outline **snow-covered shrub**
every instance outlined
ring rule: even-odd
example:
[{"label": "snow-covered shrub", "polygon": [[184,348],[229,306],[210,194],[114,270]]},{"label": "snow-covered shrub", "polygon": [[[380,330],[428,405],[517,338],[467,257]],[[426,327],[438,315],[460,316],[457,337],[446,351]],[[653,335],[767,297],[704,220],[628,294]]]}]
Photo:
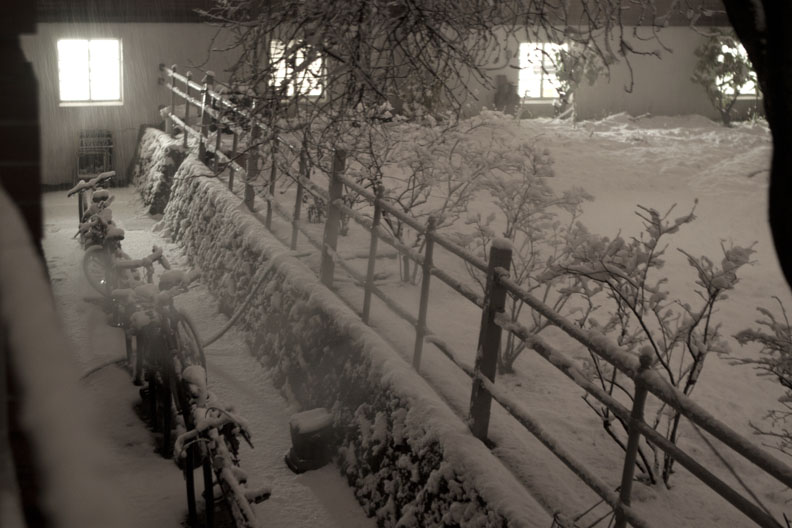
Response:
[{"label": "snow-covered shrub", "polygon": [[703,86],[712,105],[719,112],[722,121],[726,126],[730,126],[734,106],[740,95],[748,89],[758,90],[756,74],[752,69],[751,63],[736,37],[729,34],[711,36],[694,51],[698,59],[692,80]]},{"label": "snow-covered shrub", "polygon": [[175,140],[169,135],[157,129],[147,128],[142,135],[137,149],[134,169],[133,180],[150,214],[163,214],[169,199],[174,175],[186,155],[181,143]]},{"label": "snow-covered shrub", "polygon": [[[719,265],[706,256],[696,257],[680,249],[697,276],[695,293],[701,301],[696,305],[669,297],[668,277],[661,272],[669,237],[694,220],[693,210],[673,220],[668,219],[673,207],[663,215],[655,209],[639,206],[637,213],[643,224],[643,232],[637,237],[626,239],[620,235],[612,239],[592,234],[579,225],[570,240],[571,253],[557,266],[557,274],[568,274],[581,280],[602,287],[602,292],[591,294],[593,287],[577,290],[585,299],[588,309],[580,324],[614,337],[619,346],[634,353],[651,353],[654,368],[672,385],[689,396],[695,387],[709,352],[724,352],[726,345],[714,318],[716,305],[727,298],[727,294],[738,282],[737,271],[751,260],[752,247],[722,246],[723,256]],[[628,407],[633,398],[634,388],[629,379],[589,350],[590,359],[586,368],[592,379],[612,396],[626,400]],[[674,459],[653,445],[641,445],[637,465],[647,482],[669,484]],[[681,414],[663,403],[654,408],[647,408],[648,423],[674,444],[678,439]],[[600,418],[607,433],[624,449],[627,425],[607,408],[587,398],[587,402]]]},{"label": "snow-covered shrub", "polygon": [[[548,151],[534,144],[524,143],[506,145],[509,153],[501,152],[501,165],[482,177],[481,190],[490,194],[498,212],[485,217],[479,214],[469,217],[466,223],[474,228],[472,232],[456,233],[456,239],[480,258],[487,261],[492,240],[503,237],[511,241],[513,250],[510,274],[512,279],[525,289],[541,297],[557,311],[562,311],[575,290],[571,286],[569,277],[548,273],[560,259],[564,259],[570,251],[567,241],[584,201],[593,199],[591,195],[581,188],[575,188],[559,194],[553,191],[546,180],[554,175],[552,168],[553,161]],[[529,307],[528,314],[523,314],[524,302],[511,296],[507,300],[507,311],[512,320],[524,322],[531,333],[538,334],[551,325],[548,320]],[[512,372],[514,362],[526,348],[526,344],[509,333],[498,357],[498,367],[501,372]],[[466,264],[467,271],[484,293],[487,278],[476,267]]]},{"label": "snow-covered shrub", "polygon": [[[483,177],[498,168],[514,162],[515,153],[509,149],[513,142],[503,128],[510,120],[501,113],[487,112],[475,118],[459,121],[439,121],[428,115],[420,121],[409,121],[402,117],[392,115],[387,104],[370,112],[363,109],[359,126],[350,131],[344,142],[349,145],[347,175],[366,188],[375,189],[382,187],[384,200],[401,211],[422,222],[427,222],[430,216],[435,218],[437,230],[451,226],[465,212]],[[398,217],[385,213],[382,217],[382,226],[401,242],[410,247],[420,251],[425,243],[424,237],[406,226]],[[401,277],[403,281],[415,280],[417,268],[411,270],[410,259],[404,254],[400,260]]]},{"label": "snow-covered shrub", "polygon": [[784,389],[784,393],[779,399],[780,408],[770,409],[764,417],[770,424],[770,429],[750,424],[756,434],[772,439],[775,448],[792,457],[792,431],[789,426],[792,419],[792,328],[786,311],[779,298],[775,298],[779,306],[780,316],[765,308],[757,308],[762,317],[756,321],[758,328],[742,330],[734,336],[741,345],[756,344],[761,346],[758,358],[741,358],[734,360],[738,364],[749,365],[758,370],[760,375],[775,378]]}]

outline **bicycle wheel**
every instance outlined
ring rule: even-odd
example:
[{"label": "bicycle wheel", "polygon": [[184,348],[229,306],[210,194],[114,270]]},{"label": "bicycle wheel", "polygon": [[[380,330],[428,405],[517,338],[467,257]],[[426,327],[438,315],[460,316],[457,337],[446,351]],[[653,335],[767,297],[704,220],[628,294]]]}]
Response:
[{"label": "bicycle wheel", "polygon": [[206,362],[204,352],[197,332],[193,324],[190,319],[186,314],[179,312],[177,317],[174,320],[174,335],[176,338],[176,351],[177,357],[181,364],[182,369],[188,366],[197,365],[206,369]]},{"label": "bicycle wheel", "polygon": [[90,285],[102,295],[107,295],[107,285],[106,287],[107,276],[106,257],[104,248],[97,246],[91,246],[85,250],[82,264],[84,273]]}]

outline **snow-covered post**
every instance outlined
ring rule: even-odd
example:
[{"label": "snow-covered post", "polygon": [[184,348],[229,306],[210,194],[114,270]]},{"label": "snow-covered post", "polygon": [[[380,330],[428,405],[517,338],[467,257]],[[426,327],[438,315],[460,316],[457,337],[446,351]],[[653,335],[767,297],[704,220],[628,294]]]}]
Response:
[{"label": "snow-covered post", "polygon": [[471,397],[469,421],[472,433],[482,441],[486,440],[490,416],[491,394],[486,390],[478,379],[479,374],[494,382],[501,339],[501,328],[495,321],[497,314],[504,311],[507,292],[498,279],[501,274],[508,274],[511,265],[512,255],[512,247],[509,240],[501,238],[494,241],[490,249],[484,302],[474,373]]},{"label": "snow-covered post", "polygon": [[185,111],[184,120],[183,141],[183,145],[186,152],[188,144],[188,133],[187,129],[189,126],[190,102],[189,103],[190,93],[191,88],[190,84],[192,76],[192,72],[188,70],[185,74],[186,79],[185,86]]},{"label": "snow-covered post", "polygon": [[[644,409],[648,390],[643,378],[643,373],[652,366],[653,352],[650,347],[645,347],[639,355],[640,365],[638,374],[635,378],[635,391],[628,428],[628,438],[625,453],[625,457],[619,499],[620,503],[626,506],[630,506],[632,484],[641,434],[636,424],[643,421]],[[615,508],[615,515],[614,528],[624,528],[627,522],[622,508]]]},{"label": "snow-covered post", "polygon": [[222,134],[221,132],[222,128],[222,124],[220,120],[218,120],[217,123],[215,144],[213,169],[216,175],[220,173],[220,158],[219,154],[221,150],[221,138]]},{"label": "snow-covered post", "polygon": [[[177,70],[177,66],[178,65],[174,64],[171,66],[171,70],[169,74],[170,78],[170,83],[169,87],[170,91],[170,114],[175,115],[176,96],[175,89],[175,84],[174,75]],[[166,133],[172,136],[174,128],[173,125],[173,119],[169,116],[166,120]]]},{"label": "snow-covered post", "polygon": [[[232,149],[230,159],[235,162],[236,160],[238,145],[238,134],[236,130],[233,130]],[[233,192],[234,180],[236,170],[233,164],[229,166],[228,189]]]},{"label": "snow-covered post", "polygon": [[205,161],[206,147],[205,140],[208,139],[208,131],[211,117],[207,109],[210,105],[211,99],[209,92],[214,85],[214,72],[210,71],[207,71],[201,91],[201,123],[199,143],[199,158],[201,161]]},{"label": "snow-covered post", "polygon": [[[298,178],[294,211],[293,215],[292,230],[290,248],[294,251],[297,247],[297,243],[299,231],[298,226],[301,215],[301,207],[303,198],[304,188],[301,180]],[[305,142],[303,142],[303,145],[300,151],[299,158],[299,177],[309,179],[310,175],[307,169],[307,156]]]},{"label": "snow-covered post", "polygon": [[428,309],[429,291],[431,272],[433,264],[433,256],[434,234],[437,223],[437,217],[430,215],[425,233],[425,249],[422,267],[422,274],[421,291],[414,349],[413,362],[413,367],[418,371],[420,367],[424,337],[426,332],[426,322]]},{"label": "snow-covered post", "polygon": [[[247,151],[247,159],[244,197],[244,201],[249,210],[254,211],[254,191],[251,183],[258,177],[258,151],[259,147],[258,143],[261,133],[259,126],[251,120],[250,124],[251,128]],[[254,107],[251,107],[251,115],[253,115]]]},{"label": "snow-covered post", "polygon": [[346,151],[337,148],[334,153],[333,162],[328,191],[329,195],[322,248],[320,275],[321,282],[328,288],[332,288],[335,265],[334,261],[340,224],[341,212],[338,206],[343,197],[343,183],[340,178],[345,168]]},{"label": "snow-covered post", "polygon": [[374,276],[378,239],[377,230],[379,226],[381,218],[381,204],[384,194],[384,189],[382,185],[377,185],[376,194],[376,199],[374,203],[374,213],[371,228],[370,248],[368,257],[367,270],[367,275],[364,287],[364,299],[362,316],[362,320],[366,323],[368,323],[370,312],[372,288],[374,283]]}]

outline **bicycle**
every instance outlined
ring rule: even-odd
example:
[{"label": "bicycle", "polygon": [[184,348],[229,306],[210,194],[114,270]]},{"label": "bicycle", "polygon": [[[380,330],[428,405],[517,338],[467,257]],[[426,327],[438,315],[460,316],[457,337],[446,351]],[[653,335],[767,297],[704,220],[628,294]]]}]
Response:
[{"label": "bicycle", "polygon": [[[186,274],[179,270],[170,270],[161,274],[158,288],[145,284],[134,288],[134,300],[127,305],[136,309],[129,317],[130,328],[136,339],[136,353],[134,369],[134,381],[145,381],[146,387],[140,391],[143,399],[148,399],[149,417],[154,431],[162,434],[159,450],[162,455],[169,459],[172,449],[173,409],[181,417],[186,427],[190,427],[189,398],[181,378],[182,371],[189,366],[200,366],[205,371],[206,364],[203,349],[194,326],[188,316],[176,308],[173,300],[175,296],[186,291],[188,286],[196,278],[196,274]],[[116,290],[113,295],[120,298],[122,291]],[[122,296],[129,299],[125,292]]]},{"label": "bicycle", "polygon": [[[106,171],[89,180],[80,180],[73,188],[68,191],[67,196],[70,197],[75,194],[78,194],[78,221],[80,224],[86,221],[86,215],[89,208],[88,201],[94,204],[99,204],[112,199],[108,191],[100,188],[116,175],[115,171]],[[84,194],[89,191],[92,191],[90,200],[86,200]]]},{"label": "bicycle", "polygon": [[268,499],[271,494],[271,487],[267,485],[254,489],[247,489],[247,474],[241,469],[239,456],[240,436],[253,448],[248,426],[244,420],[232,412],[229,407],[221,405],[207,389],[205,372],[199,366],[186,368],[182,376],[189,390],[193,427],[177,438],[174,449],[185,460],[183,464],[187,489],[188,513],[188,525],[197,526],[197,512],[192,472],[199,462],[202,469],[204,489],[205,517],[203,527],[210,528],[214,527],[215,507],[215,487],[219,487],[224,501],[237,528],[253,528],[258,526],[252,506]]}]

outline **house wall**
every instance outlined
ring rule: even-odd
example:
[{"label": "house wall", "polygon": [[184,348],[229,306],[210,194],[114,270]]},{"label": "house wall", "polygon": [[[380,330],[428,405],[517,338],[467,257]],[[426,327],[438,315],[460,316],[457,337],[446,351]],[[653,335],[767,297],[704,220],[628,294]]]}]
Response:
[{"label": "house wall", "polygon": [[[158,85],[158,63],[178,64],[180,73],[187,70],[182,65],[202,63],[215,29],[202,24],[182,23],[127,23],[87,24],[45,23],[38,25],[36,35],[22,35],[22,46],[25,56],[32,64],[39,83],[39,101],[41,132],[42,180],[43,185],[56,185],[73,182],[75,178],[80,131],[87,129],[106,129],[111,131],[114,139],[114,163],[120,183],[126,180],[128,166],[132,160],[140,125],[160,123],[158,105],[170,103],[170,99],[165,89]],[[63,38],[118,38],[122,40],[123,70],[123,105],[105,106],[60,106],[56,41]],[[225,65],[220,58],[214,57],[204,68],[214,70],[221,79]],[[203,74],[194,67],[194,79],[200,81]]]},{"label": "house wall", "polygon": [[[650,113],[656,115],[699,114],[718,120],[719,115],[708,100],[704,88],[691,80],[697,60],[694,51],[706,38],[700,33],[688,27],[668,27],[659,31],[658,35],[665,49],[658,42],[635,39],[631,36],[634,28],[626,26],[625,35],[635,49],[649,52],[656,51],[660,54],[631,55],[629,65],[623,59],[610,67],[609,74],[600,77],[594,85],[583,84],[575,95],[578,117],[582,119],[600,118],[618,112],[626,112],[632,115]],[[520,36],[508,42],[508,51],[514,57],[511,61],[491,71],[493,78],[500,74],[516,87],[518,83],[518,51]],[[471,103],[471,111],[475,112],[483,107],[494,108],[495,86],[486,88],[478,86],[476,93],[478,100]],[[528,101],[522,108],[524,117],[552,116],[552,102]],[[738,102],[737,113],[745,114],[750,107],[756,104],[752,97]],[[639,34],[643,39],[651,38],[650,28],[639,28]],[[631,82],[630,69],[632,69],[632,89],[628,91]]]}]

